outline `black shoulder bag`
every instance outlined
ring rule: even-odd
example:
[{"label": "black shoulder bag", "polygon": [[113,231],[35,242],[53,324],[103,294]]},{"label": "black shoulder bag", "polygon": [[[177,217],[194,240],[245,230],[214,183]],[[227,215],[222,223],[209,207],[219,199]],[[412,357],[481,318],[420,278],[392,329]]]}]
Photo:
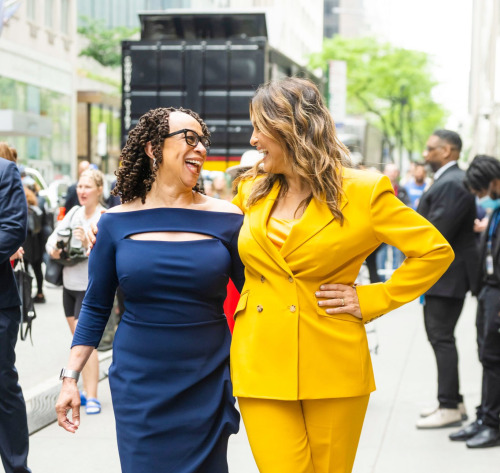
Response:
[{"label": "black shoulder bag", "polygon": [[36,316],[33,298],[32,297],[32,283],[33,277],[26,271],[23,258],[17,261],[14,273],[18,288],[21,301],[20,330],[20,337],[22,341],[26,340],[28,333],[32,344],[32,323]]}]

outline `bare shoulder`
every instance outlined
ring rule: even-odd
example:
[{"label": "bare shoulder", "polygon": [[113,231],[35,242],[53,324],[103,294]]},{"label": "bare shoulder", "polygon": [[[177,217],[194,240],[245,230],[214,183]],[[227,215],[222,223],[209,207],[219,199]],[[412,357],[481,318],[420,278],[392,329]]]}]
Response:
[{"label": "bare shoulder", "polygon": [[129,202],[115,206],[106,210],[106,213],[119,213],[139,210],[144,206],[140,200],[141,199],[136,199],[133,201]]},{"label": "bare shoulder", "polygon": [[220,199],[212,198],[214,197],[204,196],[204,210],[221,212],[238,214],[241,215],[243,214],[241,210],[235,205],[230,202]]}]

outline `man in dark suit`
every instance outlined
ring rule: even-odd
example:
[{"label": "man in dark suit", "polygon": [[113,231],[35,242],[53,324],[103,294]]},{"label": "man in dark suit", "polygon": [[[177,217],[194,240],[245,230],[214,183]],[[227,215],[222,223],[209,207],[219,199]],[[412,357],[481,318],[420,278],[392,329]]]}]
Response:
[{"label": "man in dark suit", "polygon": [[421,417],[417,422],[417,429],[436,428],[461,425],[462,420],[467,418],[462,396],[459,389],[458,356],[454,334],[455,327],[461,313],[467,291],[474,289],[478,270],[478,253],[473,228],[476,215],[475,199],[468,191],[463,183],[465,174],[457,165],[462,146],[462,141],[457,133],[447,130],[437,130],[429,138],[423,155],[426,162],[434,172],[434,182],[421,198],[417,211],[435,225],[451,245],[455,253],[455,259],[446,272],[434,286],[425,293],[424,312],[424,319],[427,336],[436,356],[438,380],[438,407],[421,413]]},{"label": "man in dark suit", "polygon": [[[498,229],[500,221],[500,205],[493,210],[486,230],[482,235],[480,247],[480,261],[479,284],[481,288],[478,297],[477,315],[476,319],[478,350],[479,356],[483,369],[481,402],[476,411],[476,420],[464,428],[449,435],[450,439],[456,441],[465,441],[468,448],[480,448],[500,446],[500,290],[500,234]],[[481,155],[475,157],[471,163],[466,173],[466,185],[473,194],[482,197],[488,194],[496,202],[500,202],[500,162],[493,157]]]},{"label": "man in dark suit", "polygon": [[21,388],[18,383],[18,376],[15,366],[15,347],[18,335],[20,316],[20,299],[9,258],[19,249],[26,237],[27,231],[27,205],[17,165],[1,157],[0,159],[0,341],[0,455],[6,473],[24,473],[32,471],[27,467],[28,445],[28,432],[26,408]]}]

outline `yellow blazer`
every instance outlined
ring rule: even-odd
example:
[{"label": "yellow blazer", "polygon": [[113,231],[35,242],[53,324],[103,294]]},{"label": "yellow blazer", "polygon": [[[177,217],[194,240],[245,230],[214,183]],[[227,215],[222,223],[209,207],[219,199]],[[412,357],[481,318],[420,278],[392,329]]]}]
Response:
[{"label": "yellow blazer", "polygon": [[[267,236],[267,221],[279,191],[279,184],[275,185],[269,195],[250,208],[246,204],[253,182],[249,180],[242,182],[233,201],[246,214],[239,238],[239,252],[245,267],[246,280],[235,314],[235,324],[231,349],[231,370],[235,396],[288,400],[345,397],[365,395],[376,389],[364,324],[418,297],[434,284],[447,269],[454,257],[451,247],[434,226],[398,199],[388,178],[379,174],[345,168],[343,182],[344,197],[340,205],[345,219],[343,226],[335,219],[325,203],[312,199],[299,222],[294,225],[281,250],[277,249]],[[353,285],[364,260],[382,242],[398,247],[406,256],[404,263],[387,282],[357,287],[363,321],[349,314],[329,315],[317,305],[315,293],[323,282]]]}]

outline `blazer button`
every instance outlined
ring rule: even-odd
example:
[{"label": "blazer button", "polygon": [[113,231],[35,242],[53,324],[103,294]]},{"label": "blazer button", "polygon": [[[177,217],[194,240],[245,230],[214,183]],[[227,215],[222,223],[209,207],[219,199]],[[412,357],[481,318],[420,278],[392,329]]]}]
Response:
[{"label": "blazer button", "polygon": [[296,307],[295,305],[291,305],[290,308],[290,312],[294,313],[296,311]]},{"label": "blazer button", "polygon": [[288,281],[291,283],[295,282],[294,281],[293,277],[291,276],[289,276]]},{"label": "blazer button", "polygon": [[258,305],[257,308],[257,310],[259,313],[263,311],[263,307],[260,305]]},{"label": "blazer button", "polygon": [[265,282],[265,277],[262,275],[260,279],[262,284],[263,283]]}]

